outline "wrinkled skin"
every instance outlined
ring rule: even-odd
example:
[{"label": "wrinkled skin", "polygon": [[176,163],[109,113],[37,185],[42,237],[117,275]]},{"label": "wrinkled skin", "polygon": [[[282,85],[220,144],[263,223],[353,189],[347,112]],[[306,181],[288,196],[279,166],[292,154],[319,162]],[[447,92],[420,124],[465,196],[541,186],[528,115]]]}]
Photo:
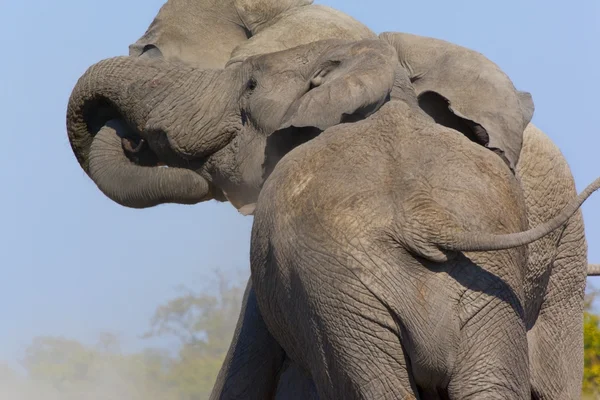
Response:
[{"label": "wrinkled skin", "polygon": [[[178,159],[202,159],[194,170],[205,179],[209,188],[218,188],[242,205],[275,196],[260,189],[269,169],[291,149],[281,149],[281,142],[270,143],[281,134],[309,142],[297,148],[315,148],[334,132],[343,139],[345,130],[371,132],[358,141],[357,133],[351,134],[347,150],[337,146],[334,154],[324,150],[325,158],[346,165],[360,154],[361,145],[369,163],[379,159],[382,166],[356,164],[348,175],[353,177],[357,167],[368,171],[364,195],[376,187],[387,188],[373,199],[377,204],[366,209],[386,211],[382,204],[395,204],[386,196],[396,196],[398,216],[388,215],[372,219],[395,222],[376,235],[375,242],[384,241],[396,249],[402,248],[412,269],[424,260],[450,266],[452,270],[467,270],[455,252],[501,250],[533,242],[564,223],[581,203],[575,203],[549,225],[523,234],[502,236],[496,234],[523,230],[527,223],[518,183],[503,159],[461,133],[438,124],[422,110],[405,70],[400,65],[394,48],[377,39],[355,42],[329,40],[249,59],[225,71],[202,71],[163,61],[119,57],[98,63],[87,71],[72,92],[68,114],[70,138],[89,137],[88,127],[104,122],[90,117],[89,109],[102,103],[97,113],[107,119],[118,113],[148,144],[158,158],[181,170],[185,164]],[[488,318],[488,331],[478,336],[450,324],[442,328],[455,334],[442,343],[439,338],[419,338],[419,332],[432,330],[404,309],[391,316],[410,330],[396,336],[406,338],[399,342],[397,362],[410,358],[412,367],[404,362],[399,385],[376,385],[367,391],[350,375],[350,381],[332,381],[336,374],[352,373],[352,360],[346,358],[336,371],[330,359],[319,373],[316,359],[300,358],[298,343],[289,344],[276,319],[283,315],[265,314],[274,290],[290,291],[268,283],[274,277],[263,274],[260,265],[271,260],[253,257],[253,275],[260,312],[281,350],[267,337],[278,356],[265,362],[272,378],[285,366],[283,352],[297,363],[283,372],[302,375],[308,370],[322,398],[357,397],[368,393],[380,395],[415,394],[417,386],[425,393],[443,391],[462,398],[462,390],[471,390],[490,392],[529,390],[526,334],[523,322],[522,273],[527,255],[522,247],[506,257],[482,256],[495,267],[476,278],[494,288],[490,299],[463,304],[469,311],[507,306],[512,312],[502,313],[503,318]],[[470,339],[463,346],[470,348],[489,337],[489,328],[501,325],[512,340],[504,346],[494,343],[497,353],[475,352],[454,365],[461,334]],[[467,366],[480,363],[502,369],[509,361],[514,365],[509,375],[487,382],[473,377]],[[450,306],[453,296],[464,291],[465,280],[475,274],[472,270],[466,275],[450,275],[454,286],[444,280],[448,298],[429,297],[435,310],[439,301]],[[264,226],[260,216],[261,203],[270,204],[270,200],[258,201],[256,227],[267,240],[275,240],[269,232],[282,232],[280,240],[289,237],[284,228]],[[439,195],[428,193],[437,181],[458,186],[467,198],[448,197],[442,184]],[[211,153],[205,147],[216,144],[204,129],[224,129],[218,140],[230,134],[230,142]],[[433,343],[439,344],[440,358],[452,363],[441,365],[420,358]],[[211,93],[211,107],[218,107],[220,119],[214,120],[203,110],[200,93]],[[265,388],[252,387],[252,395],[260,399],[275,393],[273,381],[264,380]],[[488,174],[485,179],[465,179],[458,173],[468,160],[472,170],[466,169],[465,176],[476,175],[476,168]],[[392,176],[398,176],[400,191],[389,190],[385,176],[393,164]],[[288,185],[296,185],[299,191],[310,182],[299,176],[290,178]],[[391,98],[390,107],[397,112],[393,118],[378,109]],[[441,309],[447,320],[452,314],[460,316],[460,307]],[[88,167],[93,171],[96,139],[92,140]],[[472,212],[480,210],[481,215],[459,216],[465,203]],[[492,211],[476,204],[489,204],[492,198],[500,203]],[[384,144],[400,153],[377,153]],[[198,139],[190,142],[182,132],[193,132]],[[393,295],[382,303],[388,308],[394,306]],[[434,154],[428,163],[425,147],[430,146]],[[365,123],[383,119],[385,123],[371,127]],[[352,205],[359,215],[367,204]],[[374,248],[357,257],[374,257]],[[327,168],[316,163],[321,174],[328,175]],[[293,209],[296,203],[290,198],[284,201]],[[374,132],[382,132],[380,140],[373,140]],[[277,203],[285,216],[291,211]],[[333,208],[324,214],[339,215]],[[412,158],[405,172],[403,162]],[[490,191],[487,181],[497,182]],[[379,378],[392,379],[385,371]],[[457,142],[445,143],[445,135]],[[375,298],[385,298],[390,294],[380,293]],[[285,305],[283,299],[276,298],[276,304]],[[476,261],[475,270],[486,264]],[[251,325],[260,322],[250,315]],[[428,323],[440,324],[434,316]],[[427,169],[415,164],[425,161]],[[332,218],[339,230],[339,218]],[[483,168],[489,158],[490,170]],[[282,167],[276,165],[274,178]],[[339,241],[333,240],[334,253]],[[417,170],[428,171],[420,177]],[[260,255],[261,242],[255,246]],[[440,143],[430,143],[436,136]],[[299,58],[306,62],[298,67]],[[414,294],[402,299],[414,299]]]},{"label": "wrinkled skin", "polygon": [[[535,382],[537,365],[546,376],[537,380],[539,398],[574,398],[578,396],[582,370],[581,331],[581,315],[586,259],[586,248],[580,213],[578,211],[568,224],[571,235],[560,237],[558,244],[549,236],[529,246],[529,268],[533,281],[525,285],[525,292],[530,292],[529,297],[537,299],[532,311],[539,307],[539,313],[529,311],[528,329],[546,319],[543,343],[558,354],[549,357],[541,351],[541,361],[532,360],[532,375]],[[131,47],[130,54],[174,60],[205,68],[221,68],[229,60],[231,51],[240,45],[239,54],[243,53],[244,43],[248,44],[249,25],[256,35],[261,32],[259,27],[250,22],[227,24],[232,19],[227,7],[234,5],[231,1],[219,2],[219,13],[206,13],[207,6],[217,9],[209,2],[171,0],[161,11],[149,32]],[[517,175],[522,179],[529,219],[532,225],[558,210],[575,195],[573,180],[564,158],[546,135],[530,124],[523,138],[520,166],[533,166],[537,168],[517,168]],[[238,388],[242,394],[245,387],[238,382],[256,382],[266,376],[258,365],[265,366],[269,362],[258,362],[266,353],[281,354],[265,329],[249,286],[248,291],[248,307],[243,306],[239,329],[215,389],[216,395],[223,387]],[[123,148],[109,144],[106,157],[128,172],[122,175],[130,176],[130,184],[148,178],[144,172],[136,168],[130,169],[132,156],[123,157]],[[288,398],[283,388],[288,387],[291,393],[296,393],[298,387],[310,387],[310,379],[293,364],[289,373],[284,371],[280,378],[279,385],[281,398]],[[183,194],[173,194],[147,202],[142,207],[169,201],[192,204],[202,198],[203,189],[196,193],[185,190]],[[109,143],[117,134],[124,136],[132,134],[127,125],[117,121],[109,124],[100,132]],[[277,15],[282,6],[286,11],[306,6],[298,2],[276,2],[266,8],[269,16]],[[375,36],[362,25],[354,20],[344,34]],[[186,184],[180,186],[175,168],[170,168],[175,176],[162,177],[165,182],[174,182],[172,188],[193,186]],[[337,30],[322,31],[320,27],[309,30],[320,38],[333,37]],[[270,44],[270,38],[264,35],[264,51],[279,48],[277,43]],[[204,199],[226,200],[216,189]],[[193,175],[185,176],[201,188],[203,181]],[[255,17],[246,17],[245,21],[260,21],[260,12],[255,11]],[[333,18],[330,25],[345,26]],[[154,155],[146,164],[153,165],[157,162]],[[251,344],[260,349],[255,353],[249,350]],[[197,31],[199,26],[209,26],[210,29]],[[311,23],[300,18],[300,25]],[[107,180],[113,180],[115,176],[108,173]],[[245,370],[238,365],[251,366]],[[551,164],[541,160],[555,160]],[[223,398],[236,398],[225,394]],[[195,23],[199,17],[202,23]],[[535,340],[530,333],[530,340]],[[537,315],[545,317],[536,319]]]},{"label": "wrinkled skin", "polygon": [[[451,244],[459,231],[514,232],[525,228],[527,221],[520,185],[503,160],[459,132],[440,126],[421,110],[407,73],[401,68],[387,68],[398,56],[373,42],[364,42],[339,52],[360,59],[361,71],[379,71],[371,75],[395,84],[389,103],[363,121],[326,128],[318,137],[294,149],[281,160],[262,188],[257,205],[252,235],[251,264],[256,300],[266,325],[285,353],[313,378],[320,399],[400,398],[440,396],[450,398],[531,398],[524,308],[523,274],[527,261],[525,248],[492,253],[465,253],[442,261],[436,250],[465,248]],[[355,87],[351,74],[344,76],[334,70],[323,78],[331,104],[344,108],[345,86]],[[379,102],[391,94],[384,82],[368,81],[355,96],[363,99],[362,105],[379,109]],[[320,124],[316,111],[297,106],[283,125],[304,126],[311,117]],[[326,56],[333,60],[339,49],[324,49]]]},{"label": "wrinkled skin", "polygon": [[[396,47],[401,64],[407,69],[423,107],[423,94],[431,90],[437,91],[451,101],[451,107],[467,118],[481,124],[490,138],[487,143],[479,141],[475,132],[469,132],[470,126],[458,123],[451,113],[440,114],[429,112],[438,123],[457,129],[483,145],[503,148],[501,155],[515,171],[524,193],[529,226],[535,226],[551,215],[558,213],[576,193],[572,175],[563,155],[544,133],[531,124],[527,125],[517,114],[493,112],[499,109],[516,109],[515,105],[520,104],[526,117],[531,118],[533,107],[530,95],[522,92],[515,93],[509,80],[499,68],[477,52],[440,40],[399,33],[382,33],[380,38]],[[533,397],[542,399],[579,398],[583,371],[583,304],[587,259],[587,250],[581,213],[577,212],[565,227],[530,245],[528,249],[528,264],[524,277],[525,311],[529,342],[530,363]],[[520,134],[526,126],[521,147]],[[497,136],[495,132],[505,132],[505,137]],[[487,93],[491,95],[478,97],[477,93]]]},{"label": "wrinkled skin", "polygon": [[[579,210],[562,229],[558,230],[528,246],[528,264],[524,275],[525,319],[528,333],[530,369],[533,399],[579,399],[581,395],[581,384],[583,376],[583,320],[587,259],[587,248],[582,215]],[[522,149],[516,172],[524,192],[529,226],[534,226],[563,208],[576,192],[575,183],[566,160],[555,144],[542,131],[530,124],[524,132]]]},{"label": "wrinkled skin", "polygon": [[250,56],[282,50],[323,39],[331,38],[355,40],[377,37],[372,31],[354,19],[336,10],[320,5],[312,5],[313,0],[169,0],[161,9],[145,34],[135,43],[130,46],[130,55],[139,56],[148,51],[154,56],[161,56],[168,60],[181,62],[201,68],[222,68],[228,63],[234,63],[242,61]]},{"label": "wrinkled skin", "polygon": [[[468,254],[440,264],[414,255],[421,245],[440,233],[438,229],[454,219],[463,230],[482,229],[497,232],[522,230],[526,225],[518,185],[504,164],[455,131],[446,131],[418,112],[417,106],[393,100],[365,121],[326,130],[318,138],[292,151],[282,160],[264,186],[256,210],[252,236],[251,268],[257,301],[267,327],[288,355],[313,377],[320,399],[416,398],[419,390],[424,397],[438,394],[452,398],[529,398],[526,333],[522,320],[520,271],[526,259],[523,249],[494,254]],[[495,182],[495,191],[462,176],[483,176]],[[499,207],[493,211],[480,206],[493,199]]]},{"label": "wrinkled skin", "polygon": [[[498,66],[482,55],[472,50],[441,40],[403,33],[385,32],[378,37],[392,45],[397,51],[400,63],[407,70],[419,98],[420,106],[424,109],[439,123],[460,131],[477,142],[498,152],[513,170],[516,166],[521,148],[523,132],[533,116],[534,106],[530,93],[517,91],[509,78]],[[498,110],[512,110],[512,112],[498,112]]]},{"label": "wrinkled skin", "polygon": [[[130,55],[144,59],[162,59],[207,70],[223,68],[232,56],[239,61],[253,54],[278,50],[284,45],[290,47],[326,38],[334,38],[354,40],[377,37],[367,27],[347,15],[327,7],[312,5],[312,0],[224,0],[170,0],[162,7],[145,34],[135,43],[130,46]],[[138,208],[149,207],[162,203],[192,204],[213,199],[220,201],[229,200],[239,208],[243,206],[198,176],[178,167],[195,168],[197,164],[190,165],[190,161],[222,149],[240,127],[239,117],[229,124],[214,128],[209,120],[201,133],[181,129],[168,137],[143,138],[140,131],[146,127],[131,130],[132,124],[122,120],[116,107],[99,102],[82,111],[93,115],[82,115],[80,121],[86,124],[75,134],[69,134],[72,147],[81,165],[107,196],[125,206]],[[204,115],[197,118],[196,123],[202,124],[209,119],[223,118],[220,110],[228,100],[218,93],[219,101],[210,109],[203,107]],[[229,88],[210,84],[217,74],[207,72],[203,79],[193,87],[208,93],[217,90],[230,93]],[[167,163],[172,170],[141,168],[136,166],[154,166]],[[191,117],[195,110],[188,108],[187,113],[182,111],[180,121]],[[164,123],[158,120],[153,131],[160,130]],[[237,70],[240,62],[232,62],[231,68]],[[121,138],[122,146],[117,144],[117,137]],[[127,85],[126,80],[120,79],[123,85]],[[175,147],[175,152],[170,151],[169,147]],[[232,182],[240,181],[237,176]]]},{"label": "wrinkled skin", "polygon": [[[234,54],[237,61],[245,56],[280,49],[283,44],[286,48],[326,38],[355,39],[374,38],[375,34],[364,25],[339,11],[323,6],[312,6],[312,0],[266,0],[262,1],[250,0],[169,0],[161,9],[145,34],[135,43],[130,46],[130,56],[154,59],[162,58],[200,68],[223,68]],[[109,143],[97,156],[101,160],[98,170],[106,170],[106,164],[114,165],[114,172],[108,169],[104,183],[92,176],[102,191],[114,200],[128,207],[147,207],[166,202],[189,204],[212,199],[219,201],[227,200],[221,191],[207,186],[205,180],[176,168],[148,173],[147,169],[137,168],[131,161],[138,165],[155,165],[159,162],[154,154],[133,154],[122,149],[139,147],[140,136],[125,123],[118,118],[95,128],[98,145]],[[278,348],[265,328],[254,302],[250,299],[248,307],[244,304],[234,342],[215,386],[213,397],[244,398],[245,386],[237,384],[238,371],[244,381],[255,378],[253,386],[262,381],[267,388],[278,373],[268,361],[260,365],[268,370],[243,368],[257,360],[253,351],[237,351],[249,347],[249,343],[257,344],[258,348],[277,359]],[[278,397],[287,399],[296,394],[306,400],[299,388],[297,368],[293,364],[288,373],[284,371],[280,377]],[[75,145],[74,150],[84,169],[90,173],[87,160],[92,140],[88,138],[80,145]],[[132,146],[129,140],[123,140],[123,148],[118,144],[117,137],[132,138]],[[304,379],[304,387],[312,388],[311,379]],[[250,281],[246,293],[253,295]],[[287,29],[290,24],[297,26],[297,30]],[[147,143],[142,143],[141,149],[147,149]],[[236,393],[242,393],[241,397],[236,397]]]}]

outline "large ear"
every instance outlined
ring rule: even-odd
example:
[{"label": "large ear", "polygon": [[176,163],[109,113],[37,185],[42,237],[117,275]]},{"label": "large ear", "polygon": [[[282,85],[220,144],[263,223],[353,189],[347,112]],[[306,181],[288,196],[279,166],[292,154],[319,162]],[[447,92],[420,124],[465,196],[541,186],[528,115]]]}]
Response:
[{"label": "large ear", "polygon": [[459,112],[453,109],[450,100],[437,92],[428,90],[423,92],[418,95],[418,102],[421,109],[422,109],[438,123],[461,132],[471,140],[485,146],[489,143],[489,135],[485,128],[478,123],[466,117]]},{"label": "large ear", "polygon": [[533,99],[530,93],[522,91],[517,92],[523,115],[523,121],[525,125],[528,125],[531,121],[533,117],[535,109]]},{"label": "large ear", "polygon": [[399,62],[410,71],[413,85],[419,97],[419,105],[438,123],[457,130],[498,154],[505,160],[511,169],[515,169],[521,149],[524,130],[531,120],[534,110],[533,101],[529,93],[518,91],[511,80],[497,65],[480,53],[442,40],[403,33],[393,33],[389,32],[379,35],[382,40],[393,45],[399,56]]},{"label": "large ear", "polygon": [[280,129],[291,127],[314,127],[324,130],[334,125],[367,117],[378,109],[388,100],[394,84],[396,67],[398,63],[395,49],[383,42],[375,39],[348,43],[338,43],[326,48],[311,66],[307,77],[309,81],[307,85],[308,91],[293,103],[286,112]]}]

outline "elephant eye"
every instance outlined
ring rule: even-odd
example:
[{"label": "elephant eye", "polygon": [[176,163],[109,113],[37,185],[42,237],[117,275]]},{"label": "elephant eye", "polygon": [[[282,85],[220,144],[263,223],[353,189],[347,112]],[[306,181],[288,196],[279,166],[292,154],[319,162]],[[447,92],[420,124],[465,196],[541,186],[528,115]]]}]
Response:
[{"label": "elephant eye", "polygon": [[255,78],[250,78],[247,83],[246,85],[246,89],[249,91],[251,91],[255,90],[257,86],[257,82]]}]

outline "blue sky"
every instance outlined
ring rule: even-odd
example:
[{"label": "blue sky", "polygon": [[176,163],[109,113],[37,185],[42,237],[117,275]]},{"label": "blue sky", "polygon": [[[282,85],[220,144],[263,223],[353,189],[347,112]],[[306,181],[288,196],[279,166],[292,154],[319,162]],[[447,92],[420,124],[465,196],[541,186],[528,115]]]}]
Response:
[{"label": "blue sky", "polygon": [[[92,343],[101,330],[120,333],[127,348],[134,349],[144,345],[136,336],[143,332],[156,305],[176,294],[175,287],[181,283],[197,289],[211,288],[214,269],[247,271],[251,219],[240,216],[229,204],[210,203],[193,206],[168,205],[145,210],[126,209],[105,198],[79,167],[71,151],[65,129],[65,109],[71,89],[88,66],[104,58],[127,53],[128,45],[141,36],[165,0],[65,0],[61,1],[22,0],[0,2],[0,115],[2,119],[0,170],[3,194],[0,198],[0,312],[3,322],[0,332],[0,359],[15,362],[35,335],[63,335]],[[571,166],[579,191],[600,174],[600,149],[599,73],[600,3],[596,0],[575,0],[568,2],[532,0],[425,2],[390,0],[332,0],[316,2],[345,11],[378,32],[401,31],[441,38],[478,50],[500,65],[520,89],[532,92],[536,107],[534,121],[560,146]],[[583,206],[591,261],[600,262],[600,194],[596,195]]]}]

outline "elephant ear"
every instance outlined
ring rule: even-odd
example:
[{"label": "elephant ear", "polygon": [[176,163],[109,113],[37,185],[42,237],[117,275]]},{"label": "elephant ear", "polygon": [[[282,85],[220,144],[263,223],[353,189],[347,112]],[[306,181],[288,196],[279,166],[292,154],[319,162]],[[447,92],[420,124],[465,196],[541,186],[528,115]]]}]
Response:
[{"label": "elephant ear", "polygon": [[308,74],[307,91],[289,106],[279,129],[311,127],[315,127],[322,131],[337,124],[354,121],[368,117],[388,101],[395,82],[395,73],[398,61],[395,49],[379,40],[365,40],[357,42],[331,45],[319,56]]},{"label": "elephant ear", "polygon": [[530,123],[532,119],[534,114],[535,108],[532,96],[529,92],[517,91],[519,101],[523,115],[523,122],[526,126]]},{"label": "elephant ear", "polygon": [[[436,91],[426,90],[418,94],[419,106],[438,123],[445,126],[456,130],[462,133],[471,140],[491,150],[502,158],[511,170],[515,170],[522,144],[522,135],[525,128],[532,119],[534,111],[533,101],[530,93],[517,91],[518,106],[522,119],[516,123],[518,128],[512,131],[507,129],[500,129],[486,118],[475,118],[465,115],[453,107],[452,101]],[[485,124],[492,129],[489,131]]]},{"label": "elephant ear", "polygon": [[456,130],[462,133],[471,140],[484,146],[488,145],[490,141],[489,133],[482,125],[468,118],[452,108],[452,104],[450,100],[439,93],[431,90],[427,90],[418,95],[419,106],[439,124]]},{"label": "elephant ear", "polygon": [[517,164],[522,145],[524,130],[531,120],[534,110],[533,101],[529,93],[518,91],[511,80],[501,68],[479,52],[438,39],[403,33],[386,32],[379,35],[382,40],[393,45],[399,56],[399,61],[409,70],[412,83],[419,97],[419,104],[436,122],[458,130],[475,141],[501,155],[513,170]]}]

